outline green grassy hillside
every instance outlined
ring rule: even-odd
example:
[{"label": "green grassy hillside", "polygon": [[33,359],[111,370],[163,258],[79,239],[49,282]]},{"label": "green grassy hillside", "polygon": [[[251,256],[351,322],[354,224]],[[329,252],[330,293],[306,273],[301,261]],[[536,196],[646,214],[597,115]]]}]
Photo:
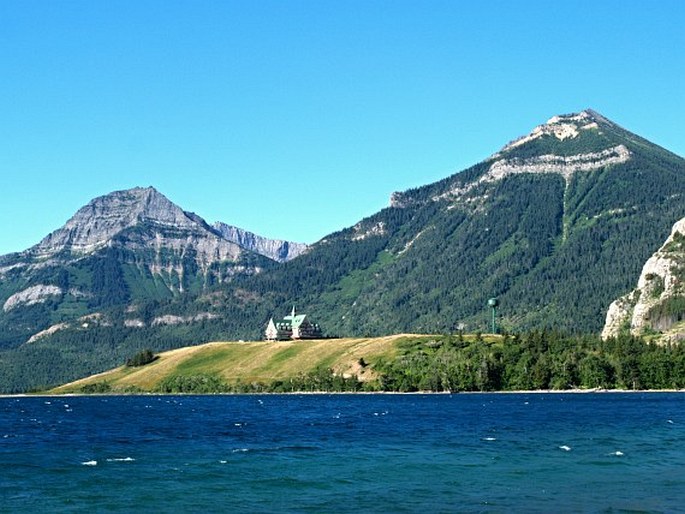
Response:
[{"label": "green grassy hillside", "polygon": [[318,369],[332,369],[337,376],[357,376],[360,381],[373,381],[376,377],[371,368],[380,360],[392,360],[398,352],[398,344],[408,339],[430,339],[431,336],[394,335],[386,337],[285,342],[214,342],[198,346],[182,348],[162,353],[151,363],[141,367],[121,367],[58,387],[49,392],[58,394],[94,391],[157,391],[165,380],[176,377],[212,377],[229,384],[273,383],[278,380],[285,380],[311,373]]}]

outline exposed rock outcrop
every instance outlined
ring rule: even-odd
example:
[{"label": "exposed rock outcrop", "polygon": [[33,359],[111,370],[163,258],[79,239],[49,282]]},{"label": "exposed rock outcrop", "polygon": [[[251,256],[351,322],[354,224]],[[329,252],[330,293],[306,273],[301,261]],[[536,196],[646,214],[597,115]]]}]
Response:
[{"label": "exposed rock outcrop", "polygon": [[180,263],[190,255],[202,271],[215,262],[225,260],[234,261],[242,254],[240,246],[223,238],[209,227],[199,216],[184,211],[152,187],[119,191],[94,199],[81,209],[62,227],[52,233],[25,253],[30,256],[44,259],[66,254],[74,257],[93,253],[105,247],[121,247],[133,250],[153,250],[154,257],[152,262],[147,263],[152,273],[163,271],[183,273]]},{"label": "exposed rock outcrop", "polygon": [[21,305],[32,305],[45,302],[50,298],[56,296],[60,296],[63,292],[61,288],[53,285],[35,285],[14,294],[6,300],[3,306],[3,311],[7,312]]},{"label": "exposed rock outcrop", "polygon": [[587,109],[579,113],[553,116],[545,124],[537,126],[527,135],[519,138],[507,144],[496,154],[492,158],[497,158],[502,154],[536,139],[546,136],[552,136],[561,141],[578,137],[583,130],[599,129],[599,124],[614,124],[592,109]]},{"label": "exposed rock outcrop", "polygon": [[215,314],[207,312],[201,313],[192,316],[165,315],[156,318],[151,322],[151,326],[176,325],[186,323],[200,322],[206,320],[216,319],[218,316]]},{"label": "exposed rock outcrop", "polygon": [[351,237],[352,241],[356,241],[363,240],[369,237],[381,236],[386,234],[386,226],[385,222],[381,221],[370,226],[367,224],[359,223],[353,227],[355,234]]},{"label": "exposed rock outcrop", "polygon": [[498,160],[491,165],[487,173],[482,176],[476,181],[461,187],[456,187],[441,195],[433,197],[434,201],[452,197],[460,197],[482,184],[495,182],[516,174],[554,174],[561,175],[567,183],[576,172],[587,172],[604,168],[608,166],[624,163],[630,159],[630,151],[623,145],[619,145],[599,152],[564,156],[549,154],[526,159],[515,158]]},{"label": "exposed rock outcrop", "polygon": [[664,244],[646,262],[639,277],[637,287],[628,294],[614,301],[609,307],[604,328],[601,334],[603,338],[616,336],[624,330],[637,335],[648,329],[655,331],[668,331],[677,323],[685,318],[685,308],[679,307],[681,297],[685,306],[685,218],[677,222],[673,227],[670,235]]},{"label": "exposed rock outcrop", "polygon": [[280,240],[269,239],[231,225],[226,224],[222,222],[216,222],[213,227],[223,238],[236,244],[245,249],[259,254],[278,262],[286,262],[302,254],[310,247],[306,244]]},{"label": "exposed rock outcrop", "polygon": [[584,172],[596,170],[611,165],[627,162],[630,158],[630,151],[623,145],[619,145],[599,152],[568,156],[550,155],[544,155],[526,159],[501,159],[492,164],[487,174],[480,179],[481,182],[490,182],[502,179],[510,175],[520,173],[553,173],[561,175],[567,180],[576,172]]},{"label": "exposed rock outcrop", "polygon": [[197,221],[189,216],[181,209],[152,187],[138,188],[128,190],[118,191],[96,198],[80,209],[68,220],[64,226],[50,234],[30,250],[36,256],[46,256],[65,250],[75,253],[90,253],[109,244],[114,237],[124,230],[144,222],[148,222],[161,228],[166,227],[195,231],[199,228]]},{"label": "exposed rock outcrop", "polygon": [[61,330],[69,329],[70,325],[66,323],[59,323],[52,326],[35,334],[29,338],[25,343],[28,344],[35,342],[45,337],[52,335]]},{"label": "exposed rock outcrop", "polygon": [[[616,125],[591,109],[576,114],[562,115],[551,117],[545,124],[535,127],[532,132],[509,143],[487,160],[490,164],[485,173],[475,180],[465,181],[458,175],[451,185],[430,197],[430,201],[457,200],[471,201],[468,194],[483,185],[498,182],[510,176],[520,174],[560,174],[568,184],[573,175],[579,172],[589,172],[624,163],[630,160],[632,156],[630,150],[623,144],[610,145],[604,141],[599,150],[583,151],[573,154],[563,154],[549,153],[530,156],[520,152],[523,146],[545,137],[557,143],[578,138],[588,132],[600,137],[603,129],[618,129]],[[393,192],[390,199],[390,207],[403,208],[416,203],[410,192]]]}]

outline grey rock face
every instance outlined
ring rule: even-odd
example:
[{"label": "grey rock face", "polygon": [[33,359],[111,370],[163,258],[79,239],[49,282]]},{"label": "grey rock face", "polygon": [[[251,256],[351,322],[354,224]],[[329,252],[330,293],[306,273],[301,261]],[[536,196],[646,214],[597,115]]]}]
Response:
[{"label": "grey rock face", "polygon": [[76,213],[64,226],[49,235],[30,250],[37,255],[51,254],[63,250],[68,250],[74,253],[89,253],[107,245],[112,238],[124,229],[146,221],[162,226],[190,229],[196,229],[197,223],[178,207],[153,188],[149,187],[115,192],[96,198],[80,209]]},{"label": "grey rock face", "polygon": [[152,187],[147,187],[114,192],[95,199],[79,210],[64,226],[50,234],[37,245],[25,252],[30,256],[45,259],[67,252],[72,257],[89,254],[108,246],[122,247],[133,250],[152,250],[157,257],[166,254],[164,259],[156,258],[148,264],[153,273],[176,270],[175,259],[168,259],[169,253],[181,259],[191,252],[200,269],[205,270],[214,262],[227,260],[234,261],[239,257],[242,251],[238,245],[223,238],[209,227],[199,216],[184,211]]},{"label": "grey rock face", "polygon": [[33,305],[37,303],[41,303],[47,301],[48,298],[61,295],[63,292],[61,288],[51,285],[41,285],[43,284],[33,286],[18,292],[9,297],[5,302],[3,306],[3,311],[7,312],[21,305]]},{"label": "grey rock face", "polygon": [[[216,223],[212,228],[197,214],[184,211],[152,187],[118,191],[96,198],[80,209],[64,226],[47,236],[37,245],[26,251],[30,256],[42,259],[66,252],[73,256],[86,255],[108,246],[123,246],[133,250],[152,249],[157,253],[170,250],[180,258],[192,250],[201,269],[205,269],[214,262],[226,260],[235,261],[243,249],[260,254],[278,262],[286,262],[307,250],[307,245],[280,240],[272,240],[224,223]],[[152,264],[152,272],[167,271],[161,263]]]},{"label": "grey rock face", "polygon": [[294,258],[305,252],[310,247],[305,244],[265,238],[248,231],[220,222],[216,222],[212,227],[227,240],[234,242],[243,248],[257,253],[278,262],[285,262]]},{"label": "grey rock face", "polygon": [[[614,301],[610,306],[607,313],[605,325],[602,334],[603,339],[618,336],[623,327],[629,327],[630,332],[635,335],[639,335],[647,328],[660,331],[667,332],[679,321],[676,316],[668,316],[655,317],[652,313],[654,308],[674,297],[681,297],[685,292],[685,285],[682,280],[685,257],[685,252],[683,246],[683,236],[685,232],[685,217],[674,224],[670,235],[663,245],[646,261],[638,280],[637,287],[628,294]],[[681,327],[677,332],[682,332]]]}]

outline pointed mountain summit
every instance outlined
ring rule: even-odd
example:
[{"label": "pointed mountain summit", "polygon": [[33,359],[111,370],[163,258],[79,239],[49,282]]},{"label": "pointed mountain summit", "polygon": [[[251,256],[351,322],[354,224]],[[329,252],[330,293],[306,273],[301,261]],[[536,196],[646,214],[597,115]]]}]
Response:
[{"label": "pointed mountain summit", "polygon": [[213,263],[224,260],[234,260],[246,252],[258,254],[277,262],[283,262],[293,258],[306,250],[307,245],[281,240],[271,240],[239,228],[218,221],[213,227],[198,215],[183,210],[154,188],[137,187],[128,190],[116,191],[94,199],[80,209],[60,228],[48,235],[38,244],[22,253],[26,257],[42,260],[53,257],[76,258],[87,256],[109,247],[117,248],[166,250],[186,254],[192,252],[198,265],[204,269]]},{"label": "pointed mountain summit", "polygon": [[85,254],[92,253],[106,246],[111,246],[116,237],[128,230],[146,226],[152,231],[179,231],[187,235],[193,235],[216,239],[219,246],[223,244],[224,248],[219,252],[224,255],[234,257],[239,253],[239,248],[222,243],[202,219],[191,213],[187,213],[152,187],[142,188],[138,187],[128,190],[118,191],[96,198],[83,207],[62,227],[49,235],[28,252],[37,256],[44,256],[66,251],[75,254]]},{"label": "pointed mountain summit", "polygon": [[118,191],[96,198],[80,209],[60,228],[50,234],[35,246],[20,254],[26,264],[36,263],[43,268],[46,263],[59,264],[70,263],[86,258],[117,254],[117,259],[123,263],[135,265],[139,270],[155,275],[160,275],[170,288],[184,289],[184,281],[175,280],[172,276],[187,277],[192,267],[191,274],[208,274],[215,263],[224,262],[236,262],[245,253],[252,253],[234,242],[225,239],[197,215],[183,210],[152,187]]},{"label": "pointed mountain summit", "polygon": [[[645,153],[650,148],[657,149],[656,145],[624,129],[592,109],[587,109],[579,113],[556,115],[543,124],[536,127],[528,134],[511,141],[500,150],[481,163],[440,182],[405,192],[395,192],[391,198],[391,206],[402,207],[412,202],[425,200],[424,196],[415,193],[432,192],[430,200],[447,200],[468,197],[468,193],[483,185],[496,183],[512,175],[556,174],[563,177],[568,186],[575,173],[586,173],[629,162],[633,152]],[[671,153],[671,157],[679,158]]]},{"label": "pointed mountain summit", "polygon": [[[584,144],[588,144],[588,150],[597,148],[597,136],[604,136],[608,149],[611,139],[606,134],[620,127],[592,109],[587,109],[578,113],[553,116],[546,123],[536,127],[527,135],[518,138],[504,146],[493,158],[499,157],[505,153],[533,142],[537,144],[547,145],[550,150],[556,141],[576,140],[574,145],[576,152]],[[569,147],[558,146],[559,149],[568,151]]]}]

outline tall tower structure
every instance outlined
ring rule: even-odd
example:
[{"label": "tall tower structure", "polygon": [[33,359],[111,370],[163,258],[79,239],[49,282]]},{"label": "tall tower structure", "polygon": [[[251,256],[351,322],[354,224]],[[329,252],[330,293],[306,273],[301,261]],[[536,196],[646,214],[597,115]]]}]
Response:
[{"label": "tall tower structure", "polygon": [[491,326],[491,330],[493,334],[497,334],[496,313],[499,303],[498,299],[493,297],[488,300],[488,305],[492,311]]}]

